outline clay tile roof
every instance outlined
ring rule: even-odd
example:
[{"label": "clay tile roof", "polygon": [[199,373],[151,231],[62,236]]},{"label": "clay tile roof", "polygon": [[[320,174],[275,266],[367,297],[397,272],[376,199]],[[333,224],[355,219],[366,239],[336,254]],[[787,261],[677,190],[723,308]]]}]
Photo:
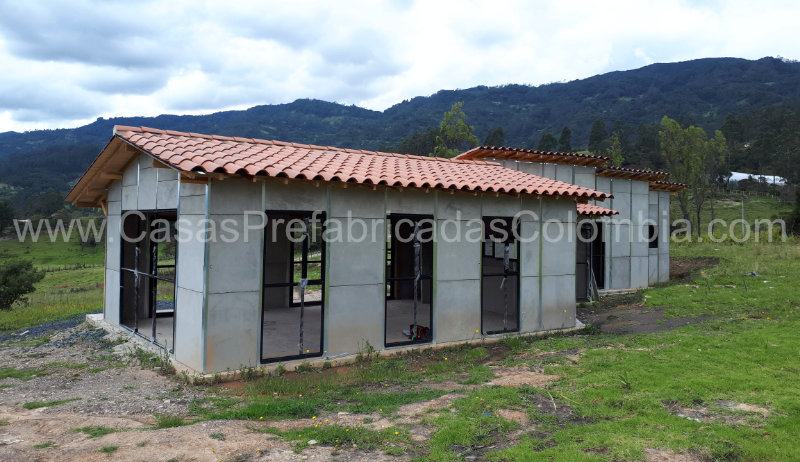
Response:
[{"label": "clay tile roof", "polygon": [[577,206],[577,214],[592,217],[607,216],[616,215],[620,212],[610,209],[599,206],[586,203],[578,203]]},{"label": "clay tile roof", "polygon": [[685,189],[687,185],[682,183],[662,181],[650,181],[649,186],[649,190],[664,191],[668,191],[672,193]]},{"label": "clay tile roof", "polygon": [[[112,140],[119,139],[171,167],[183,172],[200,172],[253,177],[258,176],[378,185],[550,196],[571,196],[582,202],[589,200],[602,200],[612,196],[602,192],[506,168],[492,162],[476,160],[448,159],[318,146],[236,137],[232,138],[138,127],[116,126]],[[67,198],[74,203],[100,202],[100,196],[82,196],[92,183],[91,175],[99,175],[100,167],[88,170]],[[98,159],[111,149],[107,147]]]},{"label": "clay tile roof", "polygon": [[587,154],[543,151],[520,148],[489,146],[480,146],[456,156],[456,159],[465,160],[485,159],[488,158],[550,163],[582,165],[587,166],[602,166],[610,161],[610,157]]},{"label": "clay tile roof", "polygon": [[634,179],[646,181],[659,181],[669,176],[668,172],[637,169],[615,166],[606,166],[597,169],[596,174],[600,176]]}]

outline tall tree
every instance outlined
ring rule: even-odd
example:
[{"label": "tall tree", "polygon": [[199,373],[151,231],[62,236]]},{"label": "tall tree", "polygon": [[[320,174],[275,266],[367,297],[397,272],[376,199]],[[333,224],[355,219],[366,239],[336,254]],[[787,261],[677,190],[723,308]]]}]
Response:
[{"label": "tall tree", "polygon": [[24,301],[25,295],[35,290],[34,284],[44,278],[45,273],[34,268],[31,262],[19,260],[9,260],[0,262],[0,310],[9,310],[16,301]]},{"label": "tall tree", "polygon": [[15,214],[15,211],[12,204],[9,200],[0,201],[0,236],[3,236],[4,230],[12,225]]},{"label": "tall tree", "polygon": [[483,143],[484,146],[504,146],[505,142],[503,128],[499,126],[490,129]]},{"label": "tall tree", "polygon": [[608,137],[608,135],[605,128],[605,124],[602,118],[597,118],[593,124],[590,133],[588,147],[589,151],[596,153],[602,151],[601,145]]},{"label": "tall tree", "polygon": [[555,150],[558,145],[558,141],[550,132],[546,132],[542,134],[542,135],[536,149],[542,151],[551,151]]},{"label": "tall tree", "polygon": [[689,221],[689,194],[691,194],[691,199],[696,217],[696,224],[695,228],[698,236],[701,232],[701,211],[709,190],[711,183],[718,174],[719,169],[728,151],[725,138],[721,131],[716,130],[714,138],[709,139],[703,129],[693,126],[684,129],[674,120],[664,115],[661,124],[663,129],[659,132],[662,152],[669,169],[675,180],[687,184],[687,189],[678,192],[679,205],[684,218]]},{"label": "tall tree", "polygon": [[568,126],[564,126],[558,141],[558,151],[563,152],[572,152],[571,139],[571,131]]},{"label": "tall tree", "polygon": [[436,127],[429,126],[425,131],[419,131],[415,132],[410,136],[400,141],[394,149],[395,152],[399,153],[426,156],[432,156],[437,143],[437,138],[439,131]]},{"label": "tall tree", "polygon": [[617,166],[621,166],[624,160],[622,144],[618,132],[615,131],[611,137],[611,141],[609,147],[605,150],[605,155],[611,158],[611,164]]},{"label": "tall tree", "polygon": [[474,128],[466,123],[466,115],[463,110],[463,102],[458,102],[452,105],[450,110],[444,113],[443,119],[440,124],[439,134],[436,140],[436,146],[433,153],[437,157],[454,157],[463,151],[478,145],[478,140],[472,132]]}]

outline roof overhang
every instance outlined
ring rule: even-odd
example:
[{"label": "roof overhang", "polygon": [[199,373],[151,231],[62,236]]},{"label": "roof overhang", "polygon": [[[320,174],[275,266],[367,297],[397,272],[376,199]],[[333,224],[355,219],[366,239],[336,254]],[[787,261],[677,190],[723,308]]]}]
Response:
[{"label": "roof overhang", "polygon": [[579,203],[577,206],[577,211],[578,215],[584,216],[590,218],[597,218],[605,216],[610,216],[619,214],[618,211],[587,203]]},{"label": "roof overhang", "polygon": [[543,151],[520,148],[485,146],[480,146],[465,152],[455,157],[456,159],[471,160],[494,159],[514,160],[519,161],[577,165],[595,167],[601,166],[609,162],[610,158],[603,156],[599,156],[587,154]]},{"label": "roof overhang", "polygon": [[631,179],[641,181],[648,181],[653,182],[662,180],[667,177],[670,173],[659,171],[655,171],[635,169],[615,166],[607,166],[596,169],[596,175],[605,177]]}]

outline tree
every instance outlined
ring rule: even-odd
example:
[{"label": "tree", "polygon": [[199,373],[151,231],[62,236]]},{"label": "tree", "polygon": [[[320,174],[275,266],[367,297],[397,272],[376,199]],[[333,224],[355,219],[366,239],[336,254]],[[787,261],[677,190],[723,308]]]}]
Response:
[{"label": "tree", "polygon": [[546,132],[542,134],[542,135],[536,149],[542,151],[552,151],[556,149],[558,145],[558,141],[550,132]]},{"label": "tree", "polygon": [[439,134],[436,139],[436,145],[434,151],[434,157],[454,157],[463,151],[478,145],[478,140],[472,133],[473,127],[466,123],[466,116],[463,110],[463,102],[458,102],[453,105],[449,111],[444,113],[444,117],[440,124]]},{"label": "tree", "polygon": [[621,166],[624,160],[623,153],[622,144],[618,132],[614,132],[611,137],[611,142],[609,146],[605,151],[605,155],[611,158],[611,164],[617,166]]},{"label": "tree", "polygon": [[490,129],[483,143],[484,146],[495,146],[497,147],[505,145],[504,134],[502,127],[498,126]]},{"label": "tree", "polygon": [[0,201],[0,236],[2,236],[5,229],[9,227],[13,224],[13,220],[15,215],[15,211],[12,204],[9,200]]},{"label": "tree", "polygon": [[564,126],[558,141],[558,152],[572,152],[571,139],[571,131],[568,126]]},{"label": "tree", "polygon": [[717,174],[720,163],[724,162],[724,157],[727,152],[727,144],[721,131],[715,131],[715,138],[709,139],[706,134],[701,128],[693,126],[684,129],[674,120],[664,115],[661,123],[662,129],[659,133],[662,154],[675,181],[685,183],[687,188],[677,193],[680,208],[684,219],[690,222],[689,207],[690,192],[696,215],[696,231],[699,237],[701,230],[701,217],[700,213],[712,180]]},{"label": "tree", "polygon": [[606,131],[604,122],[602,118],[597,118],[593,124],[591,129],[588,146],[589,151],[594,153],[601,152],[602,150],[601,144],[607,139],[608,135]]},{"label": "tree", "polygon": [[9,310],[15,302],[25,300],[25,295],[34,291],[34,284],[42,280],[44,276],[44,272],[35,269],[30,261],[19,260],[0,261],[0,310]]},{"label": "tree", "polygon": [[417,131],[410,136],[400,141],[394,151],[398,153],[417,155],[424,156],[429,156],[433,154],[437,143],[437,138],[439,131],[436,127],[429,126],[425,131]]}]

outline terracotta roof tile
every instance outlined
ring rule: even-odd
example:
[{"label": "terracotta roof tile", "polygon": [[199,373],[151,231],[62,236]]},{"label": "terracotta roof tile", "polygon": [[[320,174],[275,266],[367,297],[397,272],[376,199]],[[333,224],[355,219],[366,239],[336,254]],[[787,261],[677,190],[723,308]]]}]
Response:
[{"label": "terracotta roof tile", "polygon": [[520,148],[491,146],[480,146],[456,156],[456,159],[465,160],[472,160],[489,158],[515,160],[533,162],[538,162],[581,165],[590,166],[600,166],[609,162],[611,158],[604,156],[599,156],[588,154],[544,151]]},{"label": "terracotta roof tile", "polygon": [[662,180],[668,176],[669,176],[669,172],[646,170],[615,166],[610,165],[603,167],[597,169],[596,174],[600,176],[613,177],[628,178],[655,181]]},{"label": "terracotta roof tile", "polygon": [[599,216],[607,216],[616,215],[620,212],[610,209],[599,206],[586,203],[578,203],[577,206],[577,213],[580,215],[596,217]]},{"label": "terracotta roof tile", "polygon": [[[180,171],[216,173],[231,175],[262,176],[396,186],[550,196],[571,196],[581,200],[602,200],[612,196],[605,193],[503,167],[496,163],[478,160],[448,159],[310,145],[256,139],[187,133],[140,127],[115,126],[114,136]],[[104,151],[89,171],[80,180],[68,197],[73,202],[87,203],[101,200],[86,193],[105,161],[100,158],[111,154]]]}]

